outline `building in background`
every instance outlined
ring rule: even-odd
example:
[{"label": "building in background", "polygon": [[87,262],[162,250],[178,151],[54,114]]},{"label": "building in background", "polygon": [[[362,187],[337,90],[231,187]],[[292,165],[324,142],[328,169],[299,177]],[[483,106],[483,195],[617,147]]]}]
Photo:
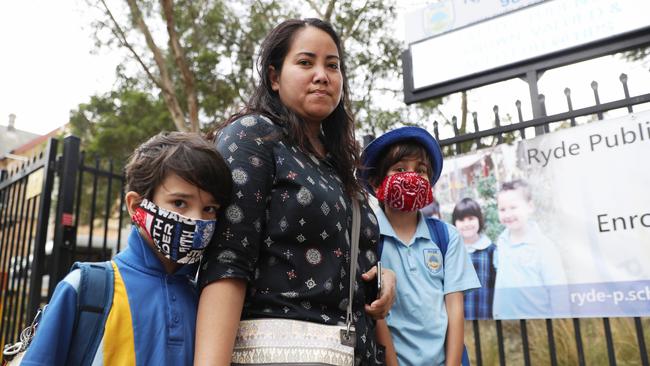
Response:
[{"label": "building in background", "polygon": [[15,124],[16,114],[10,114],[7,126],[0,125],[0,171],[11,171],[15,169],[31,159],[41,153],[46,145],[49,138],[54,137],[64,132],[65,126],[60,127],[44,135],[41,135],[16,129]]}]

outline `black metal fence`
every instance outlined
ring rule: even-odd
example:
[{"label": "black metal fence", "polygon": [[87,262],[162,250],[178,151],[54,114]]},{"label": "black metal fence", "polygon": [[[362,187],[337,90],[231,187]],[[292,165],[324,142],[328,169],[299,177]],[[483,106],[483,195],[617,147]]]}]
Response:
[{"label": "black metal fence", "polygon": [[62,153],[58,154],[60,140],[50,139],[44,151],[21,166],[11,171],[2,171],[0,177],[0,295],[0,345],[16,341],[22,329],[30,322],[39,307],[49,299],[57,283],[64,277],[74,261],[99,261],[108,259],[120,249],[124,208],[123,199],[124,181],[121,172],[114,172],[112,161],[102,165],[99,159],[95,159],[87,166],[84,155],[81,151],[78,137],[69,136],[63,139]]},{"label": "black metal fence", "polygon": [[[538,364],[541,360],[554,366],[561,364],[569,365],[602,364],[617,365],[617,361],[626,364],[649,365],[644,327],[650,326],[650,318],[631,318],[573,319],[493,321],[472,321],[466,324],[466,338],[473,363],[478,366],[510,363],[527,365]],[[545,133],[557,125],[572,127],[576,125],[576,118],[592,116],[598,120],[603,120],[605,112],[618,109],[625,109],[632,114],[636,105],[650,102],[650,93],[630,97],[627,82],[627,74],[620,74],[623,99],[600,103],[598,85],[595,81],[590,84],[594,95],[594,105],[573,110],[571,89],[564,89],[568,111],[552,115],[546,115],[545,96],[538,93],[534,85],[536,100],[532,100],[534,119],[524,120],[520,100],[515,101],[518,117],[515,123],[502,125],[498,106],[494,106],[494,115],[489,117],[493,122],[491,128],[480,130],[477,113],[472,114],[473,132],[460,131],[455,117],[450,121],[455,136],[439,140],[439,123],[434,121],[434,132],[446,154],[452,156],[511,140],[527,139],[526,129],[533,127],[536,135]],[[627,355],[627,359],[617,359],[617,350]],[[605,353],[601,348],[606,348],[606,357],[598,358]],[[527,80],[537,80],[537,74]],[[602,331],[596,329],[601,321]],[[617,331],[613,331],[613,321]]]}]

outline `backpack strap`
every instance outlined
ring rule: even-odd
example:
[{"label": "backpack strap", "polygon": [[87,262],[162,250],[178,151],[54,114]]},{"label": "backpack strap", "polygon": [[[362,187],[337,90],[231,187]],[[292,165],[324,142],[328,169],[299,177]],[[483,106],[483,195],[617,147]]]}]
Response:
[{"label": "backpack strap", "polygon": [[[449,243],[449,234],[445,224],[441,220],[434,218],[427,218],[426,221],[431,235],[433,240],[438,246],[441,252],[443,260],[443,266]],[[470,362],[468,353],[466,345],[463,345],[463,350],[461,358],[461,366],[470,366]]]},{"label": "backpack strap", "polygon": [[97,263],[77,262],[72,266],[72,270],[77,269],[81,270],[75,325],[70,349],[66,364],[78,366],[91,364],[94,358],[104,331],[104,327],[112,304],[114,288],[114,275],[111,261]]},{"label": "backpack strap", "polygon": [[443,259],[443,265],[448,247],[449,241],[449,236],[448,231],[445,224],[440,219],[432,218],[426,218],[425,220],[429,229],[430,234],[433,240],[439,248],[441,252]]},{"label": "backpack strap", "polygon": [[461,359],[461,366],[471,366],[469,356],[466,345],[463,345],[463,351]]}]

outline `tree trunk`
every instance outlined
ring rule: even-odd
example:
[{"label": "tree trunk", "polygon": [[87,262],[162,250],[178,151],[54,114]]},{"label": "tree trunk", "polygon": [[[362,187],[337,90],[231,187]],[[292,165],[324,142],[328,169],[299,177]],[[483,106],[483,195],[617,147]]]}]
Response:
[{"label": "tree trunk", "polygon": [[188,109],[190,130],[197,133],[200,129],[199,118],[198,120],[199,110],[196,90],[195,85],[194,75],[187,64],[185,54],[182,48],[177,34],[175,29],[173,9],[173,4],[172,0],[162,0],[161,2],[166,20],[167,28],[169,39],[170,47],[173,53],[175,62],[180,71],[184,89],[186,96]]},{"label": "tree trunk", "polygon": [[154,59],[160,74],[160,82],[162,95],[166,105],[178,130],[181,131],[186,131],[190,130],[187,123],[182,109],[175,94],[174,86],[172,81],[162,53],[155,43],[148,27],[144,21],[140,9],[134,0],[127,0],[135,26],[136,26],[145,37],[146,43],[148,47],[153,53]]},{"label": "tree trunk", "polygon": [[459,131],[461,135],[466,133],[467,125],[467,117],[468,113],[467,100],[467,96],[466,91],[462,91],[461,96],[461,123]]}]

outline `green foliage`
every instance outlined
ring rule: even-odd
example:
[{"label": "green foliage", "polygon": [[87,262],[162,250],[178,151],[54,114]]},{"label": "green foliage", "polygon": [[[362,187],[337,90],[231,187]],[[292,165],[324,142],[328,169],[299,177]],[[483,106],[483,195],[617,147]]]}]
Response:
[{"label": "green foliage", "polygon": [[[204,130],[211,129],[239,110],[249,97],[255,82],[255,53],[264,37],[273,26],[288,18],[301,16],[307,9],[304,4],[271,0],[218,1],[214,0],[199,1],[181,0],[174,3],[174,27],[183,51],[185,60],[194,77],[194,87],[199,106],[199,118]],[[337,1],[332,0],[325,2],[307,1],[308,5],[319,15],[332,23],[341,36],[345,48],[353,111],[362,130],[376,134],[389,129],[397,123],[417,123],[423,126],[440,101],[436,100],[417,106],[406,107],[402,104],[401,63],[400,55],[404,46],[394,37],[395,1],[372,0],[361,2],[351,0]],[[102,0],[87,0],[89,4],[101,10],[102,15],[92,23],[97,46],[112,49],[125,48],[129,56],[117,67],[120,86],[158,94],[159,86],[154,79],[161,79],[153,60],[153,52],[144,45],[142,34],[133,23],[133,17],[125,4],[105,8]],[[162,32],[155,34],[154,29],[164,29],[166,20],[160,4],[152,0],[139,0],[137,4],[145,22],[152,32],[170,73],[176,97],[183,111],[188,113],[187,88],[173,53],[160,39],[166,39],[169,34]],[[118,26],[125,36],[119,38]],[[145,72],[142,64],[147,65],[149,73]],[[134,52],[140,55],[137,61]]]},{"label": "green foliage", "polygon": [[80,104],[77,110],[71,112],[70,123],[73,134],[81,138],[82,148],[89,156],[100,156],[104,159],[113,159],[116,171],[120,171],[131,153],[142,142],[161,131],[171,131],[176,129],[162,100],[153,97],[147,93],[135,90],[120,89],[101,95],[92,97],[89,103]]},{"label": "green foliage", "polygon": [[641,47],[637,48],[623,52],[623,58],[627,59],[628,61],[635,62],[641,61],[645,63],[649,62],[650,52],[650,47],[646,46]]},{"label": "green foliage", "polygon": [[250,95],[254,85],[255,53],[260,43],[271,28],[285,18],[297,15],[292,5],[274,1],[261,1],[248,0],[235,2],[213,1],[197,1],[185,0],[175,3],[175,18],[178,31],[181,36],[181,43],[185,49],[187,58],[195,76],[200,107],[204,125],[212,126],[223,121],[241,108]]},{"label": "green foliage", "polygon": [[477,189],[479,197],[483,202],[482,207],[485,225],[485,233],[494,243],[499,235],[503,230],[505,228],[500,223],[498,217],[498,210],[496,200],[497,193],[496,180],[495,175],[491,174],[486,177],[477,177]]},{"label": "green foliage", "polygon": [[361,131],[375,136],[393,128],[396,124],[428,126],[431,115],[440,103],[440,99],[435,99],[410,107],[402,104],[402,73],[401,54],[405,46],[395,38],[394,20],[397,16],[395,1],[371,0],[363,2],[349,0],[335,2],[332,23],[342,36],[347,57],[348,74],[354,111],[357,121],[357,126]]},{"label": "green foliage", "polygon": [[[147,29],[151,33],[164,62],[164,68],[169,74],[173,94],[186,118],[189,114],[188,94],[195,95],[198,102],[200,122],[205,130],[221,122],[240,109],[248,98],[254,84],[255,53],[262,39],[273,26],[288,17],[296,16],[295,4],[276,1],[258,1],[254,0],[226,1],[209,0],[205,1],[181,0],[173,3],[173,31],[178,37],[183,56],[174,53],[167,21],[160,3],[152,0],[139,0],[134,3],[142,15],[142,19]],[[109,6],[102,0],[87,0],[88,5],[102,12],[92,23],[96,45],[111,50],[125,49],[127,57],[117,67],[118,84],[122,87],[134,88],[157,95],[162,91],[165,78],[150,46],[145,44],[142,31],[136,24],[134,15],[125,3],[113,3]],[[193,85],[186,80],[178,63],[187,65],[193,80]],[[173,109],[167,102],[167,108]]]},{"label": "green foliage", "polygon": [[[128,158],[135,148],[150,137],[162,131],[174,131],[175,127],[163,101],[141,91],[126,89],[120,89],[101,95],[92,97],[89,103],[80,104],[77,110],[71,112],[70,122],[72,134],[81,138],[81,147],[85,154],[84,165],[98,168],[121,175]],[[81,195],[78,203],[80,207],[78,221],[85,231],[90,226],[103,225],[95,220],[103,220],[108,212],[109,218],[119,213],[120,185],[114,179],[109,193],[109,180],[106,176],[99,177],[86,173],[81,180]],[[121,224],[126,224],[129,220],[124,220]],[[96,207],[92,211],[93,201]]]}]

